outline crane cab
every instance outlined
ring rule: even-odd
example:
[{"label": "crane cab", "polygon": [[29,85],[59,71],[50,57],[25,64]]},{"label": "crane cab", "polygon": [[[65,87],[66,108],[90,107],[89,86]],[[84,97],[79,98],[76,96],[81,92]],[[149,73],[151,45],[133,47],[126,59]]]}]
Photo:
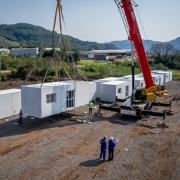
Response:
[{"label": "crane cab", "polygon": [[150,101],[154,100],[155,96],[154,97],[154,93],[147,93],[146,88],[134,88],[132,95],[132,101],[135,102],[137,102]]}]

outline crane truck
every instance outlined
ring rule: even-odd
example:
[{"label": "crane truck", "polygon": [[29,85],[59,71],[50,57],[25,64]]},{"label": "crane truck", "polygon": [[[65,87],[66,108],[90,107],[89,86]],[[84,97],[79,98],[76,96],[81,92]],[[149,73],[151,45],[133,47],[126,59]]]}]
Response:
[{"label": "crane truck", "polygon": [[165,86],[163,85],[155,85],[152,79],[152,77],[148,61],[140,33],[134,11],[133,6],[137,6],[137,4],[132,0],[114,0],[118,8],[128,35],[128,38],[131,42],[133,48],[132,48],[136,55],[139,67],[144,77],[146,87],[136,88],[134,88],[134,67],[132,62],[132,85],[133,89],[131,97],[124,102],[118,107],[109,106],[111,107],[109,107],[101,104],[99,108],[100,109],[110,110],[113,111],[120,112],[121,115],[136,116],[142,118],[142,115],[147,115],[164,116],[165,119],[165,110],[163,113],[157,112],[153,112],[149,109],[154,105],[163,106],[171,106],[171,102],[169,103],[164,103],[156,102],[155,99],[156,96],[167,96],[167,91]]}]

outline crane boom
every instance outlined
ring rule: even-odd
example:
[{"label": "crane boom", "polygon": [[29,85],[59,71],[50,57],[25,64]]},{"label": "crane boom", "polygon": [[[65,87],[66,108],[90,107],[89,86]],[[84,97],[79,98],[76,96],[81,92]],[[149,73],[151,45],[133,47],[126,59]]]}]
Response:
[{"label": "crane boom", "polygon": [[134,46],[140,68],[143,74],[146,85],[146,89],[147,88],[154,86],[148,61],[145,51],[141,36],[138,26],[136,18],[134,12],[133,5],[131,0],[114,0],[116,4],[117,5],[123,20],[126,30],[128,34],[128,39],[132,41],[133,41]]}]

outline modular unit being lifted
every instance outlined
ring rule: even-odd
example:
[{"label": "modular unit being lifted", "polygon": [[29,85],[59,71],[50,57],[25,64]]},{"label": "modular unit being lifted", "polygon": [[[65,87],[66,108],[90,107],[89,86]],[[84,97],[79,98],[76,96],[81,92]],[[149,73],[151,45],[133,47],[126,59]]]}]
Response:
[{"label": "modular unit being lifted", "polygon": [[96,98],[95,91],[96,93],[96,85],[94,82],[78,81],[62,81],[64,82],[44,83],[42,88],[40,84],[22,86],[21,88],[22,104],[22,109],[23,113],[40,118],[46,117],[49,116],[56,114],[88,104],[90,100],[91,101],[95,100]]}]

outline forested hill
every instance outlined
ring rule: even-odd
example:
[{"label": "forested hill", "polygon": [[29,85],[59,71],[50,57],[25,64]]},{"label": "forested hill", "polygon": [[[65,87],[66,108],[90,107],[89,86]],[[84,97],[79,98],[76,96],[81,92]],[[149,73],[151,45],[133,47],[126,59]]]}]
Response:
[{"label": "forested hill", "polygon": [[[19,24],[8,25],[4,24],[0,25],[0,48],[21,47],[33,47],[46,46],[47,43],[51,37],[52,34],[51,31],[39,26],[37,26],[25,23],[17,23]],[[69,49],[74,50],[72,49],[83,50],[104,49],[118,49],[112,44],[102,44],[94,42],[84,41],[74,38],[70,36],[65,36],[65,42],[69,48]],[[56,32],[54,34],[56,44],[58,42],[60,35]]]}]

